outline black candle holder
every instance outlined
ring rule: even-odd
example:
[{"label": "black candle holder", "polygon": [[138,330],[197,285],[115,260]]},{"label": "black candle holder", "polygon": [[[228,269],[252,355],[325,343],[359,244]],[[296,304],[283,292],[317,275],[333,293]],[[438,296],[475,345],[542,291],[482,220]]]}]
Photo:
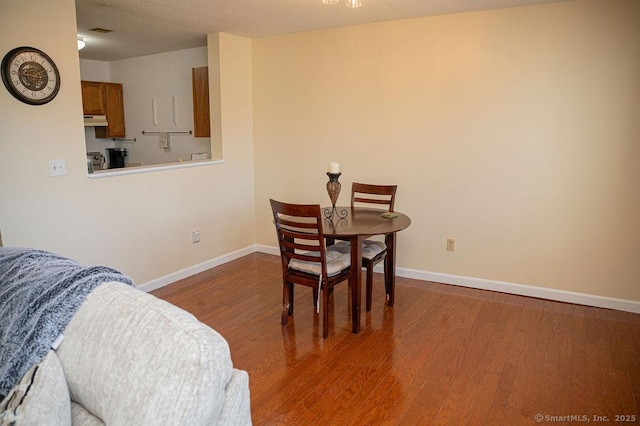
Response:
[{"label": "black candle holder", "polygon": [[338,180],[342,173],[335,173],[327,172],[329,179],[326,185],[327,191],[332,204],[332,209],[324,209],[323,214],[324,212],[325,219],[333,220],[334,216],[337,216],[343,219],[349,214],[345,209],[341,212],[337,212],[336,205],[341,188],[341,184]]},{"label": "black candle holder", "polygon": [[326,185],[327,191],[333,207],[334,209],[341,189],[341,183],[339,182],[339,178],[341,175],[341,173],[335,173],[327,172],[329,179]]}]

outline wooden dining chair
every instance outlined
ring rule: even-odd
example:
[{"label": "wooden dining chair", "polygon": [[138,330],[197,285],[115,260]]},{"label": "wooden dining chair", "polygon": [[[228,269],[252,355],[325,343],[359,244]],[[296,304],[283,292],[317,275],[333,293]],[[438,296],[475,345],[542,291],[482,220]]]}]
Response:
[{"label": "wooden dining chair", "polygon": [[[386,210],[390,212],[394,212],[395,196],[397,189],[397,185],[376,185],[353,182],[351,194],[351,207],[364,206],[381,206]],[[373,272],[374,266],[384,259],[387,253],[387,248],[384,242],[371,239],[367,239],[363,241],[362,250],[362,265],[366,270],[366,311],[370,311],[372,306]],[[387,301],[393,300],[393,295],[391,295],[390,275],[385,262],[384,267],[385,292],[387,296]],[[351,245],[347,242],[340,242],[330,248],[345,253],[349,253]]]},{"label": "wooden dining chair", "polygon": [[294,309],[294,283],[313,288],[313,297],[314,307],[318,308],[320,289],[323,295],[322,300],[323,338],[328,337],[328,298],[335,285],[350,278],[350,255],[326,249],[323,235],[320,205],[307,205],[283,203],[270,199],[279,245],[282,265],[283,283],[283,306],[281,325],[287,325],[289,315],[293,315]]}]

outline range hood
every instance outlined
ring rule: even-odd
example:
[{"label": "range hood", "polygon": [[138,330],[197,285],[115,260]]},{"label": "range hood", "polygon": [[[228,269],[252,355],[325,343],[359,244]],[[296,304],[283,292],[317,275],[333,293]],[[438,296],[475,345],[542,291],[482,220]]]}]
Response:
[{"label": "range hood", "polygon": [[91,127],[108,126],[108,123],[105,115],[84,115],[84,126],[87,127]]}]

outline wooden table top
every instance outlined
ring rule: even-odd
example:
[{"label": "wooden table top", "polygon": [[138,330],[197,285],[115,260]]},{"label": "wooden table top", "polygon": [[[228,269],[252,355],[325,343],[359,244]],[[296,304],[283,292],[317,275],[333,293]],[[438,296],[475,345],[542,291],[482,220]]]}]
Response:
[{"label": "wooden table top", "polygon": [[332,211],[332,207],[324,207],[320,209],[323,216],[323,233],[325,237],[338,237],[367,236],[387,234],[393,233],[405,229],[410,226],[411,222],[410,218],[405,214],[398,212],[394,212],[398,216],[393,218],[384,218],[380,216],[387,210],[359,207],[337,207],[333,214],[333,218],[328,217]]}]

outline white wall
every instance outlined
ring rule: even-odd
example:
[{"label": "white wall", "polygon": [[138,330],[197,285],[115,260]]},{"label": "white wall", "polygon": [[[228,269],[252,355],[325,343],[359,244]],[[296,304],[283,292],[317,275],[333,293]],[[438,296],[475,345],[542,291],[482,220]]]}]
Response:
[{"label": "white wall", "polygon": [[[108,62],[90,60],[86,60],[80,59],[80,72],[81,80],[105,82],[111,82],[109,64]],[[95,127],[85,127],[84,132],[85,136],[86,150],[88,152],[99,152],[105,157],[104,168],[108,168],[108,158],[106,149],[117,147],[114,140],[102,138],[95,138]]]},{"label": "white wall", "polygon": [[[110,62],[81,60],[81,80],[118,82],[123,84],[126,134],[126,139],[136,139],[136,141],[114,141],[110,139],[96,138],[93,128],[88,128],[85,133],[88,151],[99,151],[106,155],[105,148],[122,147],[127,149],[127,162],[138,163],[145,165],[163,164],[190,160],[192,153],[207,153],[211,159],[211,138],[186,134],[170,135],[170,149],[160,148],[158,135],[142,135],[142,131],[149,132],[187,132],[193,130],[193,114],[191,69],[207,66],[207,47],[200,47]],[[152,122],[152,98],[156,99],[156,125]],[[173,119],[173,100],[174,96],[176,100],[176,123]]]},{"label": "white wall", "polygon": [[[4,88],[0,89],[0,223],[4,246],[27,246],[53,251],[88,264],[106,264],[122,270],[140,284],[255,244],[251,97],[237,97],[234,104],[225,103],[227,126],[244,130],[224,133],[225,159],[223,164],[90,180],[87,176],[80,84],[80,69],[76,43],[75,9],[73,0],[54,0],[39,4],[39,13],[33,16],[30,4],[16,2],[3,4],[0,19],[3,35],[0,39],[0,53],[24,45],[37,47],[49,54],[59,67],[62,83],[59,94],[51,103],[40,106],[29,106],[14,99]],[[220,83],[222,87],[251,86],[249,67],[228,73]],[[235,44],[222,48],[239,48],[234,54],[245,61],[239,67],[250,66],[251,40],[234,38]],[[48,159],[65,159],[67,176],[51,178],[48,173]],[[200,230],[202,241],[191,245],[191,232],[194,228]],[[235,67],[217,58],[212,58],[215,67]],[[30,15],[30,31],[23,31],[25,15]]]},{"label": "white wall", "polygon": [[[338,202],[348,205],[351,181],[399,184],[396,208],[412,217],[412,226],[399,234],[397,264],[403,268],[640,301],[640,24],[640,2],[633,0],[580,0],[545,5],[441,16],[254,39],[254,114],[257,238],[260,245],[276,246],[268,199],[328,204],[325,173],[331,160],[341,163],[343,191]],[[446,252],[446,238],[456,238],[456,252]]]},{"label": "white wall", "polygon": [[110,71],[108,62],[84,59],[80,59],[80,74],[82,80],[104,82],[111,82]]},{"label": "white wall", "polygon": [[[211,158],[211,139],[207,137],[196,137],[192,135],[170,135],[170,149],[166,150],[159,146],[159,135],[142,135],[142,131],[149,132],[184,132],[193,131],[192,74],[192,68],[207,66],[207,47],[201,47],[117,61],[109,62],[111,81],[123,84],[127,138],[136,138],[136,142],[122,144],[128,151],[128,162],[141,162],[145,165],[167,163],[190,160],[192,153],[207,152]],[[157,125],[153,125],[152,112],[152,98],[156,98],[157,112]],[[176,100],[176,113],[177,123],[173,122],[173,96]]]}]

